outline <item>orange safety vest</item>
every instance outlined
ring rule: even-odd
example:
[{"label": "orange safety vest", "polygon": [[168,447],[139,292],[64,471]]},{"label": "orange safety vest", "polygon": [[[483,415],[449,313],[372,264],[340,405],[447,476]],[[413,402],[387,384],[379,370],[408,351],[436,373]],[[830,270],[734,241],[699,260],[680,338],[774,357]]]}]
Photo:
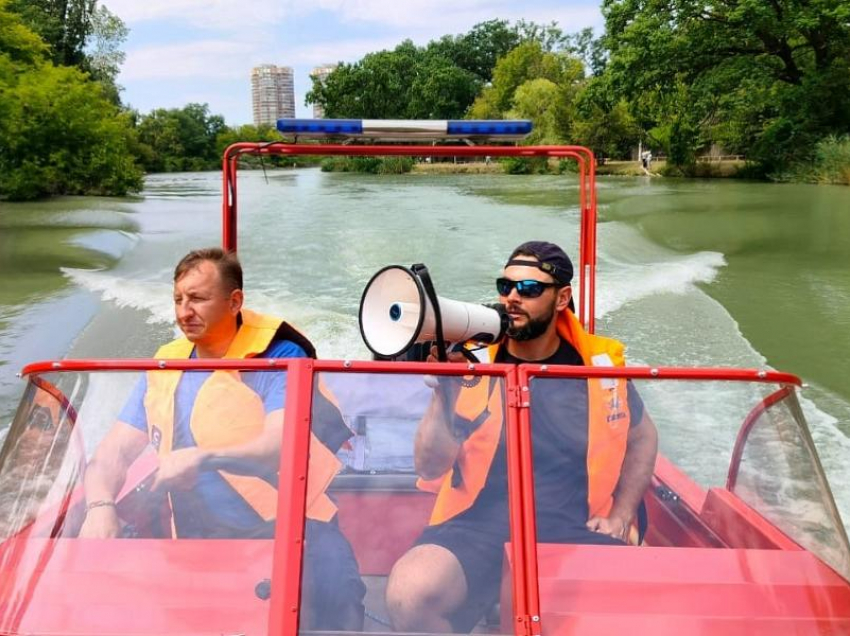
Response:
[{"label": "orange safety vest", "polygon": [[[259,435],[263,429],[266,416],[262,398],[240,380],[240,372],[220,370],[212,373],[199,390],[192,409],[190,428],[198,447],[211,450],[229,447],[245,443]],[[301,346],[313,358],[316,351],[306,338],[283,320],[242,309],[242,323],[224,358],[239,359],[254,357],[265,351],[274,339],[290,340]],[[148,387],[144,399],[149,435],[153,441],[156,435],[159,456],[172,452],[174,428],[174,398],[182,371],[148,371],[147,376]],[[336,512],[336,507],[326,493],[326,489],[341,467],[341,463],[330,449],[311,432],[309,471],[307,489],[307,518],[329,522]],[[259,477],[236,475],[218,471],[223,478],[266,522],[275,518],[278,495],[274,487]],[[155,355],[156,359],[188,359],[195,347],[187,338],[179,338],[159,348]],[[320,396],[333,402],[332,396],[320,386]]]},{"label": "orange safety vest", "polygon": [[[461,446],[455,466],[442,477],[429,481],[419,480],[420,488],[437,492],[437,497],[430,521],[430,525],[437,525],[459,514],[472,506],[484,486],[498,446],[503,424],[503,391],[491,387],[491,378],[483,377],[476,386],[461,389],[455,408],[456,415],[472,424],[474,430]],[[588,446],[587,450],[588,506],[590,516],[608,516],[613,504],[613,493],[618,482],[626,450],[630,419],[627,396],[627,384],[623,379],[588,379]],[[559,336],[576,348],[586,366],[625,366],[624,346],[616,340],[587,333],[570,310],[559,313],[556,325]],[[500,344],[489,347],[490,360],[494,360]],[[453,472],[460,470],[460,480]]]}]

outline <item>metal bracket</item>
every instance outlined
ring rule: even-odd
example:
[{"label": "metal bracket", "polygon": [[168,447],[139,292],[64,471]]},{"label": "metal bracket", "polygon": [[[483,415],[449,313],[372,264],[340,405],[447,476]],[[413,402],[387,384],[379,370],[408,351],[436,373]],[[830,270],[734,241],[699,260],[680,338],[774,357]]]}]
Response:
[{"label": "metal bracket", "polygon": [[510,408],[529,408],[528,395],[528,387],[526,386],[518,387],[520,386],[515,386],[507,388],[507,406]]},{"label": "metal bracket", "polygon": [[540,616],[520,615],[515,617],[518,628],[516,631],[517,634],[521,634],[525,636],[539,636],[542,634]]}]

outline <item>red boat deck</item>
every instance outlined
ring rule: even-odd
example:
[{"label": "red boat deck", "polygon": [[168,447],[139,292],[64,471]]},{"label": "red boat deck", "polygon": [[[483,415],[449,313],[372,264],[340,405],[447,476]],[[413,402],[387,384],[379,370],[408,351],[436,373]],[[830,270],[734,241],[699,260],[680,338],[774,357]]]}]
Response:
[{"label": "red boat deck", "polygon": [[[850,634],[850,589],[840,577],[806,551],[548,545],[539,545],[541,615],[543,634],[565,636],[620,634],[661,636],[677,634],[724,634],[753,636],[759,634]],[[120,543],[120,558],[110,558],[117,542],[73,540],[44,541],[43,549],[52,551],[52,557],[40,577],[33,601],[20,624],[23,633],[56,633],[64,625],[73,624],[79,634],[112,634],[120,631],[145,634],[265,633],[270,605],[255,595],[254,586],[269,575],[272,541],[152,540],[125,540]],[[511,626],[510,602],[503,603],[503,631]]]},{"label": "red boat deck", "polygon": [[756,635],[761,634],[850,634],[850,590],[845,581],[810,553],[803,551],[649,547],[629,548],[541,544],[538,551],[541,618],[543,634],[565,636],[620,634],[660,636],[686,634]]},{"label": "red boat deck", "polygon": [[[30,539],[26,558],[35,560],[38,553],[51,553],[51,558],[44,566],[34,590],[27,590],[33,596],[24,613],[17,634],[69,634],[68,626],[73,625],[73,633],[82,635],[133,634],[184,636],[191,634],[266,634],[270,604],[256,597],[255,586],[270,575],[273,545],[272,540],[164,540]],[[27,562],[25,569],[39,569],[40,564]],[[5,633],[8,626],[0,624],[0,633]],[[7,552],[4,556],[10,560],[14,558]]]}]

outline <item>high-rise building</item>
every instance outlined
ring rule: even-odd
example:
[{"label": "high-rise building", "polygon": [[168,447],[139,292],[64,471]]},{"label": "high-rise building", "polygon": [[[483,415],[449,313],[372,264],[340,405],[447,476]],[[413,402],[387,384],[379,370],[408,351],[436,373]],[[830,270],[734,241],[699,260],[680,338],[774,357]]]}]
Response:
[{"label": "high-rise building", "polygon": [[[311,77],[315,77],[319,79],[319,81],[324,82],[328,75],[336,69],[338,65],[336,64],[328,64],[320,66],[314,67],[311,73]],[[317,104],[313,104],[313,114],[314,118],[324,118],[324,113],[323,108]]]},{"label": "high-rise building", "polygon": [[289,67],[281,67],[266,64],[253,68],[251,75],[253,111],[253,120],[255,125],[268,125],[275,126],[278,118],[287,117],[295,117],[295,105],[293,69]]}]

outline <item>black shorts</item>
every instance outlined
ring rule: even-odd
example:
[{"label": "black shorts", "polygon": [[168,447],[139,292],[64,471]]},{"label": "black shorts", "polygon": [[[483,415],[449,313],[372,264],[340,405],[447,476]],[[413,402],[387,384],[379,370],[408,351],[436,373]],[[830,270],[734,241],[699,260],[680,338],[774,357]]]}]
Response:
[{"label": "black shorts", "polygon": [[364,597],[367,589],[360,576],[357,562],[350,544],[340,530],[335,519],[330,522],[321,522],[307,518],[303,564],[301,629],[308,630],[349,631],[362,631],[364,618]]},{"label": "black shorts", "polygon": [[[438,545],[450,551],[459,561],[465,576],[467,587],[466,601],[449,618],[456,633],[469,633],[499,599],[502,581],[504,546],[509,540],[507,531],[487,529],[480,524],[461,519],[450,519],[442,524],[426,527],[414,545]],[[568,527],[554,531],[538,530],[539,541],[555,543],[610,545],[625,545],[621,540],[583,528]]]}]

